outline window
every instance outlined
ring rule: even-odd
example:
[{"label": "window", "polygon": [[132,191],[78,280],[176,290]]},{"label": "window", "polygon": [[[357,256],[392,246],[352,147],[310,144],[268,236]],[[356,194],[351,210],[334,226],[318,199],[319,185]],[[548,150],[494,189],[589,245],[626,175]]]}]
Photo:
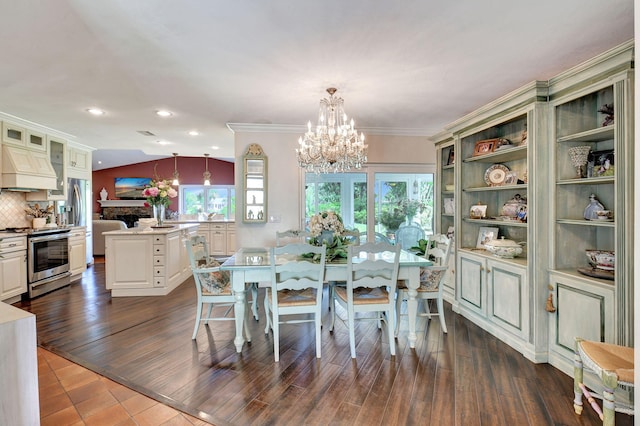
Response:
[{"label": "window", "polygon": [[305,224],[309,221],[311,216],[319,212],[330,210],[340,214],[347,229],[357,228],[363,233],[366,229],[367,208],[366,173],[345,173],[321,174],[307,173],[306,177],[305,196]]},{"label": "window", "polygon": [[[367,230],[373,230],[379,239],[387,239],[392,242],[395,240],[395,232],[402,226],[412,224],[421,227],[426,235],[433,234],[433,173],[389,173],[340,173],[322,174],[306,173],[305,178],[305,224],[309,221],[310,217],[320,211],[331,210],[339,213],[342,217],[346,228],[351,229],[355,228],[366,234]],[[373,196],[373,211],[368,211],[368,199]],[[368,176],[373,176],[373,183],[367,180]]]},{"label": "window", "polygon": [[179,186],[180,200],[179,214],[192,214],[197,215],[201,214],[208,215],[212,214],[217,215],[222,215],[221,219],[229,220],[233,220],[235,216],[235,190],[233,185],[214,185],[210,186],[196,185],[183,185]]}]

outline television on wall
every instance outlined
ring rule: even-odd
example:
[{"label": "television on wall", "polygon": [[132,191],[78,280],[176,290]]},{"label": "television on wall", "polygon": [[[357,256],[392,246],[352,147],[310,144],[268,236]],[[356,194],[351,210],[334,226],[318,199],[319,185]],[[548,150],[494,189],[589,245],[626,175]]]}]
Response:
[{"label": "television on wall", "polygon": [[128,177],[124,178],[115,178],[115,198],[131,200],[138,199],[147,199],[141,194],[145,187],[145,186],[150,184],[152,180],[151,178],[137,178]]}]

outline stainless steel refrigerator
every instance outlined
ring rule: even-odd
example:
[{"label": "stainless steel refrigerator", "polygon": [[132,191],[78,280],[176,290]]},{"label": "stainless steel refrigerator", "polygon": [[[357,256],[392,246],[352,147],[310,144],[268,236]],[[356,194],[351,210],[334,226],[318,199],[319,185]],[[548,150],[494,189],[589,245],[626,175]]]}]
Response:
[{"label": "stainless steel refrigerator", "polygon": [[92,231],[91,194],[90,181],[82,179],[72,178],[68,178],[67,199],[64,209],[66,213],[67,225],[86,226],[86,240],[87,264],[93,263],[93,254]]}]

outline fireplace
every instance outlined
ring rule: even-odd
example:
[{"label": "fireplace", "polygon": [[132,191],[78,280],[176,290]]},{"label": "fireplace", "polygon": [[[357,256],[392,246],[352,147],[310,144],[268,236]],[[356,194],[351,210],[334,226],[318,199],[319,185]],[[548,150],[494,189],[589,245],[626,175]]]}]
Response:
[{"label": "fireplace", "polygon": [[102,207],[102,217],[106,220],[120,220],[126,223],[129,228],[134,227],[139,218],[148,218],[152,217],[152,207]]}]

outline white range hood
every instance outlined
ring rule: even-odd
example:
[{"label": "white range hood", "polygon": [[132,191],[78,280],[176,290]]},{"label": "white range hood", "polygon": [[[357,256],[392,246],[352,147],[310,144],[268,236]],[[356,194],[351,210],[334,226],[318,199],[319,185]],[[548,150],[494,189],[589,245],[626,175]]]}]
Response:
[{"label": "white range hood", "polygon": [[2,145],[2,176],[1,187],[5,189],[17,191],[31,191],[36,190],[57,189],[57,176],[55,171],[46,152],[38,152],[14,146]]}]

